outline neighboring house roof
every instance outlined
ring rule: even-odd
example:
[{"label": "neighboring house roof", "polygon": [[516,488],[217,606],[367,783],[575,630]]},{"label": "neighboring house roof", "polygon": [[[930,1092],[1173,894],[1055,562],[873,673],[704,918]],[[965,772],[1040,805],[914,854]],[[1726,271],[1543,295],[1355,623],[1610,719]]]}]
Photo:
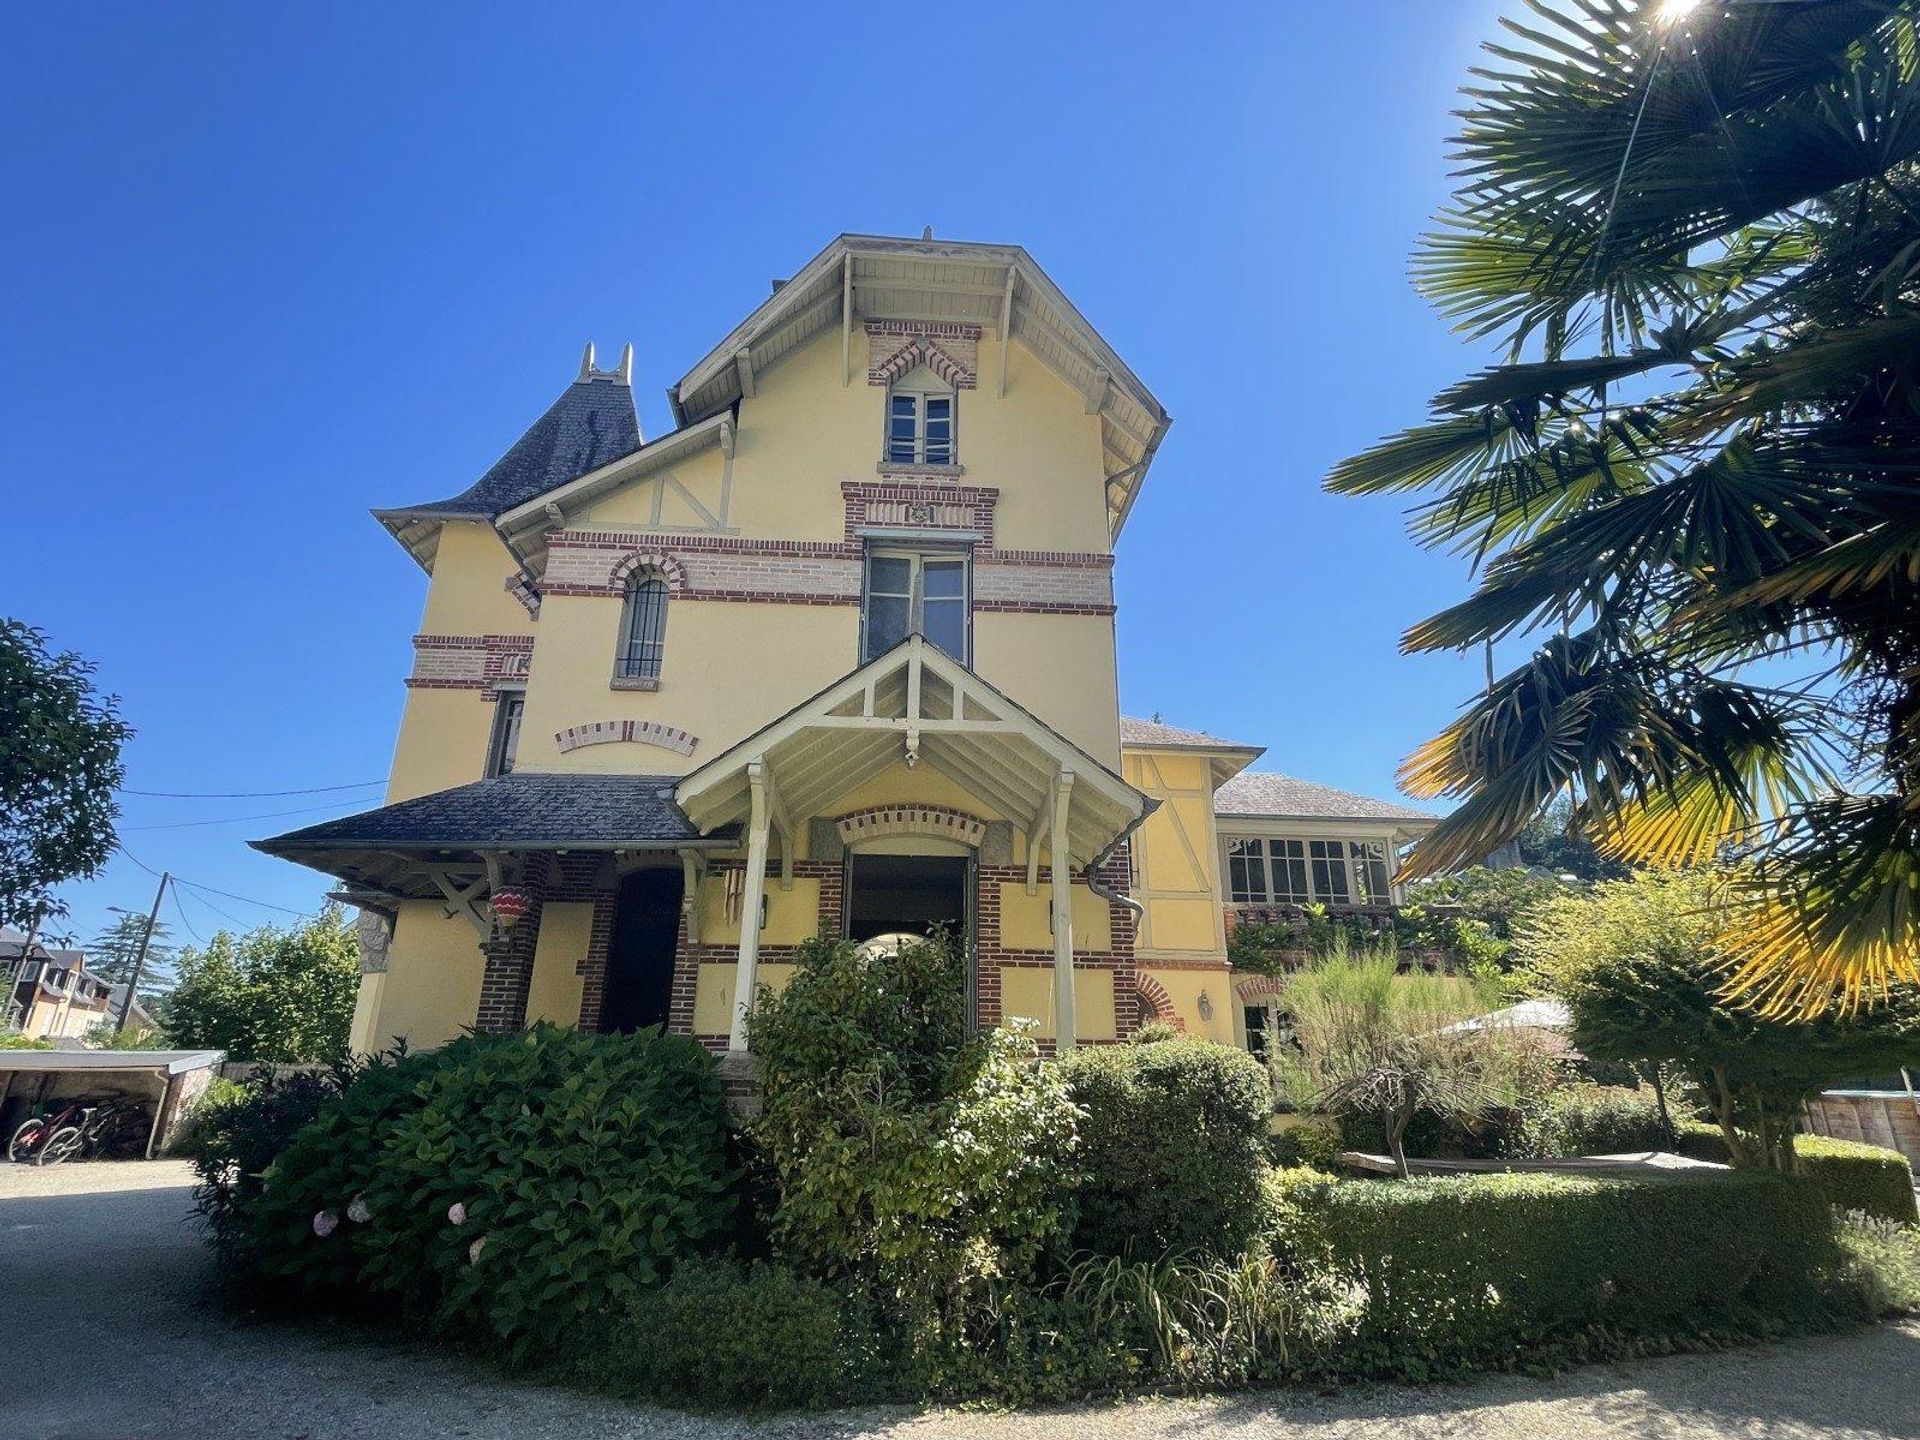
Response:
[{"label": "neighboring house roof", "polygon": [[[150,1027],[155,1023],[154,1018],[143,999],[136,995],[129,1020],[144,1027]],[[127,986],[123,983],[116,983],[109,986],[107,999],[109,1011],[116,1017],[123,1002]]]},{"label": "neighboring house roof", "polygon": [[446,499],[374,511],[375,517],[411,550],[423,565],[430,565],[440,523],[451,518],[491,519],[542,494],[641,449],[643,441],[630,389],[631,349],[617,371],[594,370],[590,345],[579,376],[483,475],[464,490]]},{"label": "neighboring house roof", "polygon": [[1226,740],[1206,733],[1168,725],[1158,721],[1122,716],[1120,722],[1121,744],[1145,747],[1220,750],[1242,750],[1261,753],[1264,747]]},{"label": "neighboring house roof", "polygon": [[1203,732],[1167,725],[1156,719],[1150,720],[1122,716],[1120,722],[1120,738],[1123,748],[1196,751],[1209,755],[1212,782],[1216,791],[1264,753],[1264,748],[1223,739]]},{"label": "neighboring house roof", "polygon": [[1402,804],[1374,799],[1272,772],[1244,772],[1220,787],[1215,796],[1215,814],[1250,818],[1373,819],[1437,823],[1438,817]]},{"label": "neighboring house roof", "polygon": [[475,782],[300,829],[252,845],[270,854],[361,845],[438,848],[619,848],[642,843],[688,842],[700,838],[670,798],[678,776],[559,774],[518,772]]},{"label": "neighboring house roof", "polygon": [[[66,948],[51,948],[36,939],[29,958],[51,960],[57,965],[76,966],[85,960],[85,951]],[[0,925],[0,961],[21,959],[26,950],[26,934],[13,927]]]},{"label": "neighboring house roof", "polygon": [[[893,318],[974,326],[1018,339],[1025,351],[1084,397],[1087,413],[1099,417],[1110,531],[1118,534],[1172,420],[1157,399],[1021,246],[843,233],[735,327],[667,393],[677,422],[683,426],[710,417],[753,395],[758,376],[820,336],[839,332],[848,338],[855,323]],[[1003,370],[978,378],[981,389],[1000,389]]]}]

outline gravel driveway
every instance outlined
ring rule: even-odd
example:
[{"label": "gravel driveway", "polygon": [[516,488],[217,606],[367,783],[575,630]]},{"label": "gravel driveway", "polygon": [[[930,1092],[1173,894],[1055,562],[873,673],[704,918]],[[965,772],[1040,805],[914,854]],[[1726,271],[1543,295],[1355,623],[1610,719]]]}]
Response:
[{"label": "gravel driveway", "polygon": [[1920,1437],[1920,1325],[1893,1326],[1800,1344],[1587,1370],[1543,1382],[1506,1378],[1453,1387],[1363,1387],[1328,1397],[1292,1392],[1202,1401],[1151,1402],[1017,1415],[883,1411],[756,1422],[696,1418],[503,1381],[485,1369],[442,1354],[411,1351],[331,1326],[241,1325],[202,1303],[208,1268],[187,1214],[190,1175],[183,1163],[80,1163],[43,1171],[0,1165],[0,1335],[12,1352],[0,1394],[0,1436],[10,1440],[415,1440],[583,1440],[587,1437],[735,1437],[893,1436],[909,1440],[1123,1440],[1279,1437],[1295,1440],[1417,1440],[1426,1436],[1588,1440],[1592,1437]]}]

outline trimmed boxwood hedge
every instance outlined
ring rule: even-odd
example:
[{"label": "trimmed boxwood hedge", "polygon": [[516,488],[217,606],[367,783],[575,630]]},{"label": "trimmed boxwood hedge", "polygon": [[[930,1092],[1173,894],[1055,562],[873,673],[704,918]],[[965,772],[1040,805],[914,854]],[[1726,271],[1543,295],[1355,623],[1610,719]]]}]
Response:
[{"label": "trimmed boxwood hedge", "polygon": [[[1802,1177],[1814,1185],[1837,1207],[1903,1223],[1920,1221],[1920,1207],[1916,1206],[1913,1171],[1905,1156],[1891,1149],[1817,1135],[1802,1134],[1795,1137],[1795,1151]],[[1726,1164],[1730,1156],[1723,1134],[1714,1126],[1694,1122],[1683,1125],[1676,1145],[1681,1154]]]},{"label": "trimmed boxwood hedge", "polygon": [[1834,1304],[1823,1282],[1837,1261],[1834,1214],[1818,1190],[1788,1178],[1757,1171],[1652,1179],[1604,1179],[1528,1174],[1294,1186],[1288,1191],[1290,1223],[1278,1240],[1306,1269],[1352,1285],[1362,1301],[1335,1356],[1345,1373],[1423,1378],[1478,1367],[1534,1367],[1665,1349],[1685,1343],[1770,1334],[1829,1321]]},{"label": "trimmed boxwood hedge", "polygon": [[1156,1043],[1082,1047],[1061,1062],[1073,1101],[1085,1109],[1077,1160],[1092,1182],[1081,1188],[1075,1246],[1096,1254],[1151,1259],[1170,1253],[1234,1256],[1255,1240],[1266,1223],[1262,1192],[1272,1091],[1265,1067],[1243,1050],[1185,1037]]}]

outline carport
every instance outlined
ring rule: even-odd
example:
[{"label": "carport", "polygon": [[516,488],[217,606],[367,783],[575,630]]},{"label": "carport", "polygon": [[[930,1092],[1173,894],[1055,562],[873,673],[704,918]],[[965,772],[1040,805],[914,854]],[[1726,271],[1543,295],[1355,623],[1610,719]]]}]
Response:
[{"label": "carport", "polygon": [[26,1118],[55,1101],[107,1091],[124,1094],[150,1105],[153,1112],[145,1153],[148,1159],[170,1142],[190,1108],[217,1075],[225,1057],[225,1051],[97,1051],[57,1050],[0,1050],[0,1130],[7,1136]]}]

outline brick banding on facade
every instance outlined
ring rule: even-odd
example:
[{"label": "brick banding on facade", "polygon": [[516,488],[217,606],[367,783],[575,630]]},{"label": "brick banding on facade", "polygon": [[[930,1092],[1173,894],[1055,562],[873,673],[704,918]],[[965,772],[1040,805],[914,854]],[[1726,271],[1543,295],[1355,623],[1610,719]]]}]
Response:
[{"label": "brick banding on facade", "polygon": [[604,721],[566,728],[555,733],[556,747],[563,753],[593,745],[629,742],[656,746],[687,756],[692,755],[698,744],[698,738],[682,729],[650,721],[628,719]]},{"label": "brick banding on facade", "polygon": [[1253,1003],[1282,994],[1286,985],[1278,976],[1255,975],[1236,982],[1235,991],[1240,1000],[1247,1003]]},{"label": "brick banding on facade", "polygon": [[873,318],[864,323],[870,354],[868,377],[869,385],[889,385],[923,359],[936,376],[957,389],[976,389],[978,369],[978,345],[984,330],[977,324]]},{"label": "brick banding on facade", "polygon": [[847,844],[885,837],[902,836],[929,837],[954,841],[977,849],[989,823],[978,816],[951,807],[932,805],[895,804],[871,807],[837,817],[835,823],[840,839]]},{"label": "brick banding on facade", "polygon": [[534,640],[531,636],[489,634],[466,636],[422,633],[413,637],[415,656],[413,669],[405,684],[412,688],[489,690],[505,681],[517,683],[527,677]]},{"label": "brick banding on facade", "polygon": [[611,567],[607,581],[608,588],[623,593],[634,576],[650,573],[657,573],[666,582],[670,595],[681,595],[687,588],[685,569],[679,560],[662,550],[635,550],[628,553]]}]

